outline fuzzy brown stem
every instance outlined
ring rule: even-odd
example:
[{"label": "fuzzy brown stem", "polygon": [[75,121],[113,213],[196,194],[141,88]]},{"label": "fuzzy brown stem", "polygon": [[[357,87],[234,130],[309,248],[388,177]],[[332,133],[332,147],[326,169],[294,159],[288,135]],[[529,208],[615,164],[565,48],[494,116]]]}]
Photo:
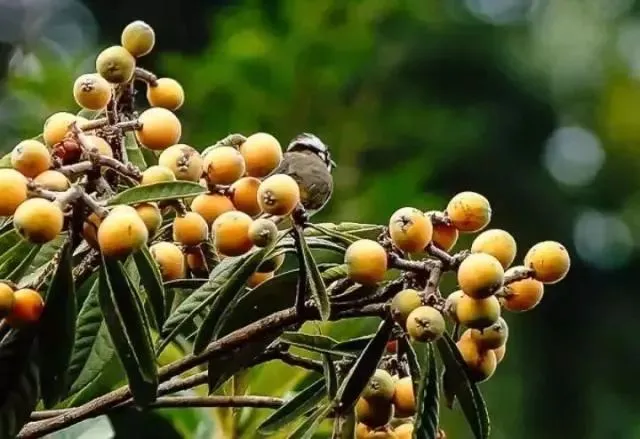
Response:
[{"label": "fuzzy brown stem", "polygon": [[108,125],[109,123],[108,118],[104,117],[104,118],[95,119],[83,124],[83,125],[78,127],[78,130],[85,131],[90,131],[96,129],[102,128]]},{"label": "fuzzy brown stem", "polygon": [[140,67],[136,67],[134,75],[136,79],[143,81],[150,85],[150,86],[155,87],[157,84],[158,77],[152,72],[147,70]]}]

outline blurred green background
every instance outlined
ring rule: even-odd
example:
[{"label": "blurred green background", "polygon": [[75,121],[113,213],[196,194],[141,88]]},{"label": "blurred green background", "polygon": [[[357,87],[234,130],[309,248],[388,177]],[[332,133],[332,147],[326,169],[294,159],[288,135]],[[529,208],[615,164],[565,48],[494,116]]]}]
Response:
[{"label": "blurred green background", "polygon": [[[444,208],[449,197],[461,190],[481,191],[493,203],[494,226],[510,230],[519,242],[519,259],[534,242],[551,238],[567,245],[573,256],[572,270],[565,282],[549,288],[541,305],[530,313],[506,316],[511,332],[506,359],[490,382],[481,384],[493,419],[493,439],[573,438],[640,438],[640,382],[635,375],[640,366],[640,353],[635,336],[640,329],[636,246],[640,238],[640,4],[633,0],[286,0],[192,1],[148,0],[126,1],[35,0],[26,2],[0,1],[0,75],[0,147],[7,152],[23,137],[38,135],[44,120],[51,112],[76,109],[70,90],[76,75],[92,71],[97,50],[118,42],[121,29],[134,18],[147,21],[158,32],[156,50],[139,65],[181,81],[186,91],[186,105],[178,111],[184,127],[183,141],[201,149],[232,132],[269,131],[285,145],[297,132],[313,131],[329,144],[337,162],[335,197],[319,219],[385,223],[395,209],[408,204],[425,210]],[[124,413],[110,419],[117,437],[217,438],[209,410],[165,411],[162,416]],[[253,391],[280,394],[300,380],[281,364],[254,374]],[[451,439],[471,437],[459,415],[445,413],[443,425]],[[291,382],[271,384],[284,374]],[[238,419],[247,429],[247,416]],[[470,243],[466,236],[457,247]]]}]

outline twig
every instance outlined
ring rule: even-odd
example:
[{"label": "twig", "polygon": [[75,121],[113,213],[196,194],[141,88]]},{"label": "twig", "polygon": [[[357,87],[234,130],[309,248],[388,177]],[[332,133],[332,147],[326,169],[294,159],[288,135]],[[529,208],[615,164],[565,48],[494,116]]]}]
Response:
[{"label": "twig", "polygon": [[399,270],[415,272],[421,274],[425,274],[429,273],[433,265],[434,261],[429,260],[417,261],[413,261],[402,258],[394,253],[389,253],[389,266],[392,268],[401,269]]},{"label": "twig", "polygon": [[323,366],[321,362],[314,360],[295,355],[285,351],[276,351],[270,355],[273,359],[277,359],[287,364],[322,373],[323,371]]},{"label": "twig", "polygon": [[149,84],[150,86],[155,87],[157,84],[158,77],[155,74],[147,70],[140,67],[136,67],[134,75],[135,75],[135,79],[141,80]]},{"label": "twig", "polygon": [[82,193],[82,199],[85,204],[94,212],[98,215],[98,217],[102,219],[106,217],[107,213],[108,213],[106,209],[99,204],[95,199],[86,193]]},{"label": "twig", "polygon": [[438,261],[438,262],[433,263],[426,285],[422,293],[422,299],[423,303],[428,304],[435,304],[438,300],[442,301],[442,297],[438,288],[442,274],[442,263]]},{"label": "twig", "polygon": [[122,131],[139,130],[142,126],[142,124],[136,119],[132,119],[134,120],[127,120],[119,122],[114,125],[114,128]]},{"label": "twig", "polygon": [[83,124],[77,128],[80,130],[85,131],[89,131],[107,126],[109,123],[108,118],[104,117],[104,118],[95,119]]}]

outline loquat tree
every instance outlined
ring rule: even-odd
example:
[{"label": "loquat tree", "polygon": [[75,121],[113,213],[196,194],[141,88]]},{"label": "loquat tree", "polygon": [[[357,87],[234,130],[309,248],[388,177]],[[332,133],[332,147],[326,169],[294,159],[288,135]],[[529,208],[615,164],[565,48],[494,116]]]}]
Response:
[{"label": "loquat tree", "polygon": [[[148,410],[160,407],[256,407],[274,410],[262,419],[257,433],[269,437],[312,438],[322,424],[331,423],[334,438],[446,438],[439,422],[440,400],[451,410],[456,400],[475,438],[489,438],[489,416],[478,384],[490,379],[505,356],[509,330],[503,311],[515,313],[533,309],[542,299],[545,286],[560,282],[570,270],[570,255],[559,242],[542,241],[527,251],[520,265],[512,266],[517,256],[516,239],[503,229],[488,229],[492,216],[490,201],[471,190],[454,195],[443,211],[401,207],[389,217],[389,224],[313,223],[310,218],[329,201],[333,190],[331,172],[335,165],[325,144],[313,134],[300,134],[284,150],[276,138],[268,133],[231,134],[200,152],[182,139],[181,122],[175,113],[185,102],[184,90],[174,78],[161,78],[137,65],[153,49],[156,34],[148,24],[135,20],[123,30],[121,44],[106,48],[96,58],[96,71],[81,75],[71,87],[80,112],[56,112],[44,122],[41,135],[21,141],[0,164],[0,438],[38,438],[125,406]],[[295,396],[246,394],[251,385],[223,397],[215,392],[247,369],[275,359],[319,375]],[[340,340],[303,328],[306,322],[345,320],[370,315],[381,319],[376,332],[365,336]],[[97,350],[110,349],[127,382],[115,390],[95,391]],[[439,288],[446,272],[455,273],[459,289],[447,294]],[[470,248],[451,252],[460,234],[478,233]],[[208,396],[174,396],[182,390],[208,385]],[[146,86],[147,109],[139,108],[136,83]],[[163,355],[171,346],[181,353],[167,362]]]}]

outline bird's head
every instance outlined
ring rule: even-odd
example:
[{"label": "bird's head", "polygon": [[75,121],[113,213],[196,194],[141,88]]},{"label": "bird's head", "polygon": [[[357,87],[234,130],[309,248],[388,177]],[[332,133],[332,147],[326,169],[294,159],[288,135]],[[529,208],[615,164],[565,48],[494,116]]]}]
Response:
[{"label": "bird's head", "polygon": [[302,133],[294,138],[289,144],[286,151],[307,151],[313,153],[322,159],[330,171],[338,165],[332,160],[329,148],[326,144],[315,135],[308,133]]}]

